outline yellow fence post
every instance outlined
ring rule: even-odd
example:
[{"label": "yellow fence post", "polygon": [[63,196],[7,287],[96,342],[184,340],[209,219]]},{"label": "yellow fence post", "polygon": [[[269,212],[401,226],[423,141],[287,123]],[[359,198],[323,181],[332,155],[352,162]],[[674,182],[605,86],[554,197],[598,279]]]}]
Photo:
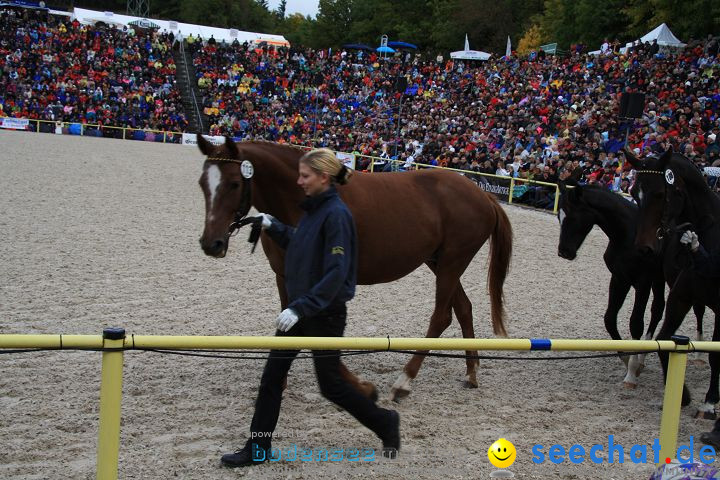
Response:
[{"label": "yellow fence post", "polygon": [[96,478],[102,480],[117,479],[120,437],[123,361],[123,349],[125,334],[125,330],[121,328],[106,328],[103,332],[103,348],[112,350],[102,352],[102,375],[100,397],[100,415]]},{"label": "yellow fence post", "polygon": [[557,214],[559,201],[559,197],[560,195],[559,191],[559,187],[556,183],[555,188],[556,190],[555,195],[553,211],[554,214]]},{"label": "yellow fence post", "polygon": [[513,197],[514,185],[515,181],[514,177],[511,177],[510,182],[509,194],[508,203],[512,205]]},{"label": "yellow fence post", "polygon": [[669,361],[664,394],[663,408],[660,429],[660,442],[661,448],[659,460],[659,464],[665,463],[666,458],[675,458],[676,454],[677,439],[680,417],[682,395],[684,384],[687,356],[689,348],[689,338],[685,336],[673,336],[672,340],[676,343],[676,351],[669,354]]}]

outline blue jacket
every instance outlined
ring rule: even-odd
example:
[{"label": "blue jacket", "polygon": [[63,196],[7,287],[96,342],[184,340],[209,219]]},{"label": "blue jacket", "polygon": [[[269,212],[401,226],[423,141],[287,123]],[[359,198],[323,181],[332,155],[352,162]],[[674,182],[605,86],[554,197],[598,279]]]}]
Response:
[{"label": "blue jacket", "polygon": [[307,212],[299,221],[297,228],[290,227],[277,220],[273,220],[271,227],[265,231],[286,251],[285,260],[285,285],[289,303],[287,307],[294,310],[301,318],[314,316],[331,307],[343,305],[354,296],[357,279],[357,237],[353,219],[349,210],[339,197],[335,188],[331,186],[328,190],[314,197],[308,197],[300,206]]},{"label": "blue jacket", "polygon": [[702,276],[710,278],[720,278],[720,251],[716,248],[708,252],[700,243],[698,250],[693,253],[694,265],[695,270]]}]

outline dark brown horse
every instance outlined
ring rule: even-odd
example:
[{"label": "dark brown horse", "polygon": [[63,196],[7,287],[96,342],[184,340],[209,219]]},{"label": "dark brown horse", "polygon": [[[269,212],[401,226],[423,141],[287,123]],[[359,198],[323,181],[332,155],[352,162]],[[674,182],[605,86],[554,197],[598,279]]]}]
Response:
[{"label": "dark brown horse", "polygon": [[[637,159],[632,152],[626,150],[626,156],[638,173],[632,189],[632,194],[639,207],[638,227],[635,242],[640,251],[650,255],[660,252],[668,242],[679,242],[679,234],[688,229],[697,232],[701,244],[711,251],[720,246],[720,199],[709,187],[705,178],[687,157],[670,149],[658,158]],[[720,341],[720,279],[717,272],[708,273],[702,271],[702,265],[695,265],[688,252],[684,262],[678,264],[680,269],[671,286],[665,309],[665,318],[656,340],[669,340],[679,327],[693,304],[701,303],[709,307],[716,315],[712,341]],[[714,407],[720,400],[720,354],[709,353],[709,361],[711,369],[710,384],[703,404],[697,413],[706,418],[715,418]],[[665,375],[667,375],[668,355],[661,352],[660,357]],[[683,389],[683,406],[691,401],[689,390]]]},{"label": "dark brown horse", "polygon": [[[450,171],[426,170],[403,173],[373,174],[357,173],[346,186],[338,186],[338,192],[353,214],[359,239],[358,284],[372,284],[389,282],[402,278],[425,263],[436,275],[435,306],[426,337],[439,337],[451,323],[451,310],[455,310],[464,338],[474,338],[471,304],[459,280],[473,258],[487,240],[492,237],[488,278],[493,332],[498,335],[506,335],[503,305],[503,285],[509,268],[512,246],[512,231],[508,218],[495,199],[466,178]],[[287,224],[296,226],[303,212],[299,206],[305,195],[297,185],[298,160],[305,152],[298,148],[265,142],[245,142],[237,144],[228,139],[224,145],[215,146],[198,135],[199,149],[207,156],[199,182],[205,196],[206,220],[200,243],[206,255],[223,258],[228,248],[229,228],[235,219],[246,216],[252,204],[258,211],[270,214]],[[282,308],[287,304],[283,275],[284,252],[263,233],[261,239],[263,248],[276,277]],[[406,365],[403,373],[393,385],[392,398],[397,399],[410,393],[410,381],[416,377],[426,352],[417,352]],[[478,360],[467,358],[466,385],[477,388],[476,372]],[[242,175],[241,161],[249,161],[255,171],[250,179]],[[354,384],[361,389],[375,388],[354,378]]]}]

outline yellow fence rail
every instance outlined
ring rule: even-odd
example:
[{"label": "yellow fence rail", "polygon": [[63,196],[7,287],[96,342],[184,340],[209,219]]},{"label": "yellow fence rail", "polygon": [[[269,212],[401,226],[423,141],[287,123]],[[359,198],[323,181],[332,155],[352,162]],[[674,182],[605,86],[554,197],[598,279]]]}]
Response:
[{"label": "yellow fence rail", "polygon": [[[517,177],[511,177],[446,167],[413,163],[410,169],[421,169],[434,168],[454,171],[476,179],[485,179],[477,184],[486,191],[496,194],[501,198],[506,195],[505,201],[510,204],[517,203],[515,195],[519,186],[545,187],[554,191],[552,213],[557,214],[560,195],[559,187],[556,183],[552,183]],[[159,135],[162,135],[162,143],[181,143],[183,132],[140,129],[112,126],[103,126],[96,124],[84,124],[76,122],[60,122],[32,119],[20,119],[30,122],[29,131],[41,132],[41,125],[46,124],[51,128],[45,133],[55,133],[56,128],[65,129],[75,126],[76,133],[68,132],[72,135],[87,136],[89,131],[108,132],[116,131],[117,135],[111,135],[110,138],[141,140],[140,138],[133,138],[134,132],[139,132],[144,135],[151,134],[157,136],[151,140],[147,137],[143,141],[152,141],[159,142]],[[390,166],[391,171],[402,171],[405,161],[359,154],[351,154],[358,158],[368,160],[368,171],[372,173],[376,172],[376,165]],[[308,150],[314,148],[306,145],[290,144]],[[10,117],[4,117],[0,114],[0,119]],[[624,193],[620,195],[629,196]]]},{"label": "yellow fence rail", "polygon": [[[146,140],[160,143],[159,137],[162,136],[162,143],[180,143],[182,140],[182,132],[176,131],[145,129],[140,129],[128,127],[123,127],[75,122],[66,122],[35,119],[18,119],[19,120],[28,120],[28,129],[20,131],[32,131],[38,133],[57,133],[64,132],[63,134],[83,136],[94,136],[89,133],[94,131],[103,132],[116,132],[109,138],[126,139],[134,139],[133,134],[137,132],[141,133],[147,138],[147,134],[153,134],[155,137],[151,140]],[[5,118],[11,118],[0,115],[0,119]]]},{"label": "yellow fence rail", "polygon": [[6,334],[0,335],[0,349],[89,349],[102,351],[102,376],[100,396],[100,418],[96,473],[98,479],[116,479],[118,474],[123,366],[124,351],[136,349],[192,350],[295,349],[390,351],[405,350],[552,351],[669,352],[669,363],[660,428],[661,460],[673,456],[676,449],[687,353],[697,351],[720,352],[720,342],[690,342],[688,337],[677,336],[668,341],[627,340],[521,339],[459,339],[417,338],[317,337],[221,336],[174,336],[126,335],[122,328],[108,328],[100,335],[36,335]]}]

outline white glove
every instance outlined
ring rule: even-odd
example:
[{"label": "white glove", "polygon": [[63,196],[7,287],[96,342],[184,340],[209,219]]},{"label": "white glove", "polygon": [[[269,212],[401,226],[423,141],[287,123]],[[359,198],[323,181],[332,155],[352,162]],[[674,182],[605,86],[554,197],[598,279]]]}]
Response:
[{"label": "white glove", "polygon": [[259,213],[258,217],[259,216],[263,218],[261,223],[262,229],[267,229],[268,227],[269,229],[272,224],[272,220],[274,220],[274,217],[268,214],[263,213]]},{"label": "white glove", "polygon": [[283,332],[287,332],[291,328],[299,321],[299,318],[295,311],[289,308],[285,308],[277,318],[276,322],[277,326],[277,329]]},{"label": "white glove", "polygon": [[697,234],[692,231],[688,230],[683,233],[680,239],[680,243],[684,245],[689,245],[692,252],[698,251],[699,245],[699,240]]}]

